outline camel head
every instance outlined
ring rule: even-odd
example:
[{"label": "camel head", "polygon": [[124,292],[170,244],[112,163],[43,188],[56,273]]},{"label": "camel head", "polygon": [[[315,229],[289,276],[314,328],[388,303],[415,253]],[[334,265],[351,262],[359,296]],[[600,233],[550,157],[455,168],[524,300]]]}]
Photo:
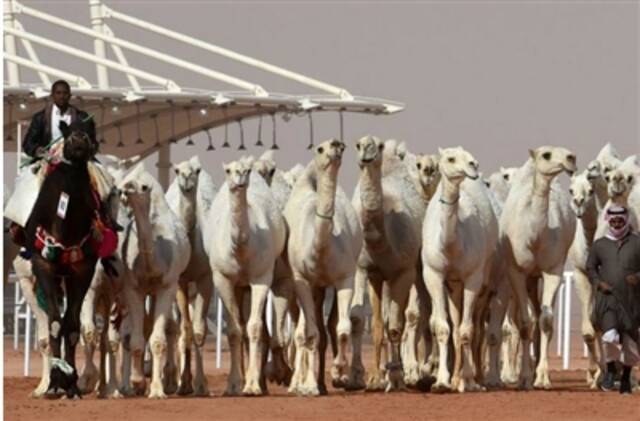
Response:
[{"label": "camel head", "polygon": [[69,125],[65,122],[61,120],[59,128],[64,137],[63,150],[63,155],[65,159],[73,164],[81,164],[85,163],[95,155],[98,149],[98,144],[91,139],[88,134],[89,125],[80,121],[76,121]]},{"label": "camel head", "polygon": [[594,188],[592,182],[589,178],[590,171],[587,169],[581,173],[572,177],[569,191],[572,197],[571,206],[577,217],[580,218],[584,215],[588,206],[594,199]]},{"label": "camel head", "polygon": [[197,191],[198,178],[201,171],[201,167],[199,166],[199,162],[194,166],[191,161],[185,161],[173,166],[173,169],[176,175],[178,181],[178,185],[180,189],[184,194],[188,194]]},{"label": "camel head", "polygon": [[438,184],[440,178],[440,174],[438,168],[438,163],[439,159],[438,155],[418,155],[416,158],[416,167],[418,171],[419,179],[420,183],[424,189]]},{"label": "camel head", "polygon": [[607,183],[607,190],[609,197],[617,201],[621,200],[626,201],[636,181],[638,174],[635,174],[633,170],[621,166],[609,172],[605,176],[605,180]]},{"label": "camel head", "polygon": [[587,174],[587,178],[591,181],[597,180],[598,178],[602,177],[604,173],[602,164],[597,160],[593,160],[588,164],[586,172]]},{"label": "camel head", "polygon": [[358,156],[358,161],[360,168],[371,165],[379,168],[382,164],[383,151],[385,146],[383,140],[374,136],[364,136],[356,142],[356,148]]},{"label": "camel head", "polygon": [[247,189],[249,185],[250,176],[254,162],[253,159],[242,158],[238,160],[223,165],[226,181],[231,192]]},{"label": "camel head", "polygon": [[617,168],[622,162],[617,152],[610,142],[607,142],[599,152],[596,159],[601,165],[601,174],[604,175]]},{"label": "camel head", "polygon": [[534,150],[530,150],[530,155],[534,162],[536,171],[541,174],[550,177],[554,177],[564,171],[565,171],[571,175],[577,171],[576,162],[576,156],[566,148],[550,146],[543,146]]},{"label": "camel head", "polygon": [[320,171],[326,171],[331,170],[336,172],[340,166],[343,153],[346,147],[344,143],[336,139],[329,139],[316,146],[315,151],[314,161],[316,169]]},{"label": "camel head", "polygon": [[283,173],[283,177],[289,186],[289,187],[293,188],[293,187],[302,173],[303,173],[305,168],[300,164],[298,163],[288,171]]},{"label": "camel head", "polygon": [[262,155],[259,159],[255,161],[253,165],[253,169],[257,171],[265,180],[270,187],[271,184],[276,171],[276,163],[273,156],[273,150],[269,150]]},{"label": "camel head", "polygon": [[476,159],[467,151],[461,147],[439,149],[440,160],[438,166],[440,173],[450,181],[456,183],[460,183],[467,177],[474,180],[479,178],[479,165]]},{"label": "camel head", "polygon": [[151,194],[152,190],[156,184],[152,176],[146,171],[143,163],[140,163],[122,180],[118,186],[120,193],[121,203],[132,210],[135,213],[142,215],[149,215],[151,204]]}]

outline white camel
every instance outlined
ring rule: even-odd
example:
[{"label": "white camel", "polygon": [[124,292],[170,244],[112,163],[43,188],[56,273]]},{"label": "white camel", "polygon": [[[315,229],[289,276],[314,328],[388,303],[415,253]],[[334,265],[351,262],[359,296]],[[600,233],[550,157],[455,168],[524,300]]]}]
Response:
[{"label": "white camel", "polygon": [[[180,313],[180,334],[178,342],[180,379],[177,391],[178,395],[194,394],[198,396],[208,396],[209,392],[203,365],[202,350],[206,340],[207,328],[207,315],[213,290],[212,274],[207,255],[204,250],[203,239],[203,227],[207,221],[199,220],[198,216],[208,212],[208,208],[200,212],[199,207],[208,207],[215,196],[216,188],[209,174],[203,170],[198,157],[194,156],[190,159],[174,166],[175,177],[168,190],[165,197],[171,209],[186,229],[191,247],[191,256],[186,269],[180,276],[177,298],[178,309]],[[195,344],[195,378],[191,372],[191,352]],[[190,286],[196,292],[190,301]]]},{"label": "white camel", "polygon": [[490,175],[488,179],[484,180],[485,183],[490,189],[499,203],[504,204],[508,195],[511,185],[511,181],[518,168],[516,167],[510,167],[508,168],[502,167],[497,171]]},{"label": "white camel", "polygon": [[[226,395],[236,395],[242,393],[249,395],[259,395],[265,392],[261,377],[264,352],[263,342],[265,329],[262,319],[266,298],[273,279],[275,261],[283,253],[286,233],[284,220],[272,193],[264,179],[259,174],[251,172],[253,158],[245,158],[224,165],[226,181],[220,189],[209,211],[205,235],[208,240],[204,247],[208,253],[214,282],[226,307],[228,340],[231,353],[231,366]],[[245,380],[241,370],[243,325],[241,320],[242,290],[249,287],[251,291],[251,313],[246,327],[249,340],[249,364]]]},{"label": "white camel", "polygon": [[[606,173],[605,178],[609,199],[605,205],[605,209],[614,204],[629,208],[630,224],[637,230],[640,226],[640,166],[635,156],[630,156],[622,162],[614,169]],[[602,216],[599,219],[595,239],[598,239],[605,235],[608,225]]]},{"label": "white camel", "polygon": [[[362,295],[354,297],[354,302],[364,302],[364,290],[368,284],[373,315],[372,323],[375,351],[367,386],[369,390],[385,389],[389,391],[405,388],[400,350],[405,321],[404,314],[410,291],[416,281],[421,240],[420,233],[425,204],[406,166],[396,155],[396,141],[384,142],[377,137],[365,136],[357,141],[358,161],[360,168],[360,177],[353,196],[353,206],[360,218],[364,240],[364,245],[359,255],[355,280],[355,291]],[[352,312],[354,352],[353,355],[352,374],[347,386],[351,389],[364,387],[364,370],[361,359],[361,346],[364,323],[363,305],[353,305]],[[385,376],[380,368],[380,359],[383,343],[382,291],[384,282],[388,284],[389,294],[389,304],[386,327],[388,339],[391,344],[391,359]],[[415,356],[410,370],[417,379],[419,368]]]},{"label": "white camel", "polygon": [[[345,383],[348,378],[348,368],[346,352],[351,332],[351,322],[349,318],[350,305],[353,294],[353,278],[359,253],[362,246],[362,234],[357,215],[337,181],[345,145],[338,140],[330,139],[315,147],[314,157],[298,180],[294,187],[284,212],[290,231],[288,245],[288,258],[293,271],[296,294],[303,311],[296,326],[295,339],[297,347],[294,372],[288,392],[306,395],[316,395],[327,392],[324,382],[324,353],[326,349],[326,336],[323,317],[323,305],[326,287],[336,287],[338,319],[336,331],[338,346],[332,369],[334,379]],[[320,354],[317,379],[315,373],[315,352],[319,345]]]},{"label": "white camel", "polygon": [[597,384],[601,371],[599,363],[599,355],[598,342],[595,330],[591,320],[594,292],[587,273],[586,265],[590,249],[593,242],[597,227],[599,213],[594,183],[590,178],[590,170],[586,171],[572,178],[569,192],[572,196],[571,206],[577,217],[577,222],[575,234],[569,253],[569,258],[573,265],[576,290],[581,303],[582,313],[581,331],[583,339],[589,350],[589,365],[587,371],[587,382],[592,389],[598,388]]},{"label": "white camel", "polygon": [[522,345],[519,387],[525,389],[532,388],[532,370],[529,349],[533,331],[533,326],[529,309],[529,297],[533,303],[538,303],[537,288],[528,286],[537,285],[539,277],[543,276],[542,306],[535,305],[534,309],[541,332],[540,357],[536,372],[535,387],[550,388],[548,361],[548,350],[553,330],[553,315],[552,310],[556,291],[561,282],[567,255],[574,237],[576,221],[570,207],[570,198],[561,188],[555,177],[565,171],[573,174],[576,170],[576,156],[565,148],[544,146],[530,151],[530,158],[516,173],[500,220],[501,234],[505,246],[504,253],[508,276],[515,295],[519,313],[518,322]]},{"label": "white camel", "polygon": [[132,213],[132,221],[125,229],[121,255],[130,280],[123,287],[131,324],[131,335],[130,344],[132,365],[131,380],[136,393],[143,394],[146,387],[142,364],[144,345],[144,326],[145,298],[148,294],[154,298],[151,317],[153,326],[149,341],[153,362],[149,398],[167,398],[163,386],[163,371],[169,351],[166,331],[171,315],[171,307],[176,295],[180,275],[186,268],[190,258],[191,250],[186,229],[170,209],[165,199],[161,186],[144,168],[144,164],[139,164],[119,184],[123,203]]},{"label": "white camel", "polygon": [[[440,150],[439,170],[442,178],[437,190],[427,209],[423,226],[423,241],[422,256],[424,281],[431,297],[433,309],[431,325],[437,337],[439,360],[437,378],[432,390],[441,391],[453,388],[461,392],[478,390],[480,386],[475,382],[476,370],[472,355],[474,304],[482,287],[488,283],[491,267],[491,258],[495,254],[498,235],[498,224],[485,185],[478,178],[478,163],[468,151],[459,147]],[[449,325],[447,318],[445,299],[448,298],[455,351],[455,359],[452,383],[448,367],[448,353]]]}]

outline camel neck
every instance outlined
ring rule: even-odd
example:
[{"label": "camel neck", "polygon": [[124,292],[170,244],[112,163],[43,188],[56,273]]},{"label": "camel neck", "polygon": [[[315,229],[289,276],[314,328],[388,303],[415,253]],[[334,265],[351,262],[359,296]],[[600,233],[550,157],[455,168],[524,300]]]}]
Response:
[{"label": "camel neck", "polygon": [[154,251],[153,228],[151,220],[151,204],[138,202],[135,199],[130,201],[130,206],[132,210],[136,227],[138,244],[138,247],[143,264],[145,268],[152,268],[154,264],[153,249]]},{"label": "camel neck", "polygon": [[439,200],[439,204],[441,208],[441,216],[442,236],[443,246],[448,247],[455,243],[457,236],[458,212],[460,196],[460,183],[453,182],[445,177],[443,177],[441,182],[442,184],[442,189],[441,196]]},{"label": "camel neck", "polygon": [[328,243],[328,239],[333,229],[333,219],[335,211],[335,198],[337,187],[337,168],[330,167],[325,171],[318,170],[317,179],[317,194],[315,218],[315,230],[314,245],[316,249],[322,248]]},{"label": "camel neck", "polygon": [[230,191],[231,228],[231,241],[236,247],[245,245],[248,241],[249,237],[249,225],[248,212],[247,189],[243,188],[234,191]]},{"label": "camel neck", "polygon": [[361,219],[365,243],[370,250],[377,250],[386,243],[385,236],[383,198],[381,166],[366,165],[361,169],[360,178],[360,183]]},{"label": "camel neck", "polygon": [[607,185],[605,181],[602,177],[598,177],[593,184],[594,192],[596,200],[597,208],[599,210],[603,210],[608,200]]},{"label": "camel neck", "polygon": [[531,204],[535,215],[542,215],[546,218],[548,213],[550,192],[553,176],[546,175],[537,171],[535,173]]},{"label": "camel neck", "polygon": [[180,191],[179,212],[179,217],[181,221],[184,225],[188,233],[190,233],[194,230],[196,223],[196,196],[195,192],[196,190],[195,187],[192,191],[186,192]]}]

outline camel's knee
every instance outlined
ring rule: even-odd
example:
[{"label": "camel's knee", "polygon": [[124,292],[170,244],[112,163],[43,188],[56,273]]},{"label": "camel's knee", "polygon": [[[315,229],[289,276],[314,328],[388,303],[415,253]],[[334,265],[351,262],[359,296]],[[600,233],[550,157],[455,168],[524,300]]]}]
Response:
[{"label": "camel's knee", "polygon": [[351,329],[354,334],[362,334],[364,331],[364,309],[362,305],[357,305],[352,308],[350,312]]},{"label": "camel's knee", "polygon": [[547,306],[543,306],[539,319],[540,328],[544,333],[549,333],[553,331],[553,319],[554,319],[552,310]]},{"label": "camel's knee", "polygon": [[229,325],[227,327],[227,333],[228,341],[230,345],[236,345],[240,343],[242,339],[242,333],[241,329],[237,326],[233,326]]},{"label": "camel's knee", "polygon": [[159,336],[154,337],[150,338],[150,345],[151,351],[153,355],[160,355],[164,353],[167,349],[167,342],[166,338]]},{"label": "camel's knee", "polygon": [[336,332],[338,336],[348,336],[351,334],[352,330],[352,324],[350,319],[344,319],[339,321],[337,325]]},{"label": "camel's knee", "polygon": [[126,335],[125,338],[124,345],[125,349],[135,352],[144,349],[144,338],[143,336],[133,335]]},{"label": "camel's knee", "polygon": [[458,331],[459,338],[462,345],[467,345],[472,343],[473,339],[473,328],[472,324],[464,323],[463,323],[460,327]]},{"label": "camel's knee", "polygon": [[408,310],[405,312],[406,324],[409,328],[415,329],[418,325],[420,318],[419,312],[415,310]]},{"label": "camel's knee", "polygon": [[247,325],[247,335],[250,341],[257,341],[260,339],[262,331],[263,325],[261,321],[259,320],[255,320],[257,321],[250,321]]},{"label": "camel's knee", "polygon": [[49,328],[50,334],[52,337],[57,339],[60,335],[60,330],[61,332],[62,325],[60,320],[54,320],[50,323]]}]

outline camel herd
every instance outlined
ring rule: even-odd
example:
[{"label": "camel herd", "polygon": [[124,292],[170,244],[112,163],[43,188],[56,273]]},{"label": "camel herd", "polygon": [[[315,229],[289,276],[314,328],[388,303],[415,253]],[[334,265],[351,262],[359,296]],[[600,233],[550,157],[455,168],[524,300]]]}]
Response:
[{"label": "camel herd", "polygon": [[[360,176],[352,198],[340,187],[339,174],[346,144],[333,138],[316,146],[308,166],[297,165],[287,171],[277,168],[272,150],[257,159],[247,156],[223,166],[225,182],[218,188],[196,157],[174,166],[176,177],[166,193],[141,163],[106,156],[101,159],[118,187],[110,201],[124,230],[119,234],[119,248],[114,265],[119,276],[110,278],[99,264],[82,309],[82,339],[86,360],[78,384],[85,393],[96,391],[100,397],[147,394],[148,398],[164,398],[169,394],[209,396],[202,355],[207,335],[207,314],[214,286],[224,303],[230,359],[226,395],[263,395],[269,381],[288,385],[290,394],[326,395],[325,366],[327,344],[331,343],[333,358],[329,372],[332,385],[338,388],[394,391],[429,383],[433,392],[497,389],[514,382],[521,389],[550,388],[548,354],[553,332],[554,300],[568,258],[572,264],[582,309],[582,334],[589,351],[588,384],[595,388],[602,368],[599,334],[590,321],[593,293],[585,268],[590,244],[604,234],[603,209],[613,202],[630,207],[635,227],[640,216],[640,163],[635,156],[622,160],[608,143],[580,174],[575,154],[562,147],[543,146],[531,151],[521,168],[503,168],[484,179],[475,158],[461,147],[440,149],[435,155],[413,155],[404,143],[367,136],[355,142]],[[49,385],[49,333],[46,313],[39,309],[29,262],[17,257],[13,262],[24,294],[38,321],[38,341],[43,360],[42,379],[32,396],[43,397]],[[373,358],[365,368],[362,351],[367,295],[372,309]],[[273,295],[273,326],[270,336],[264,320],[268,293]],[[148,346],[152,362],[150,385],[145,384],[144,355]],[[327,290],[335,291],[328,320],[324,312]],[[571,175],[570,190],[563,188],[557,178],[563,171]],[[18,250],[5,246],[5,252],[12,261]],[[287,315],[294,323],[291,335],[286,334]],[[95,351],[100,353],[99,368],[92,362]],[[535,365],[529,350],[534,342]]]}]

